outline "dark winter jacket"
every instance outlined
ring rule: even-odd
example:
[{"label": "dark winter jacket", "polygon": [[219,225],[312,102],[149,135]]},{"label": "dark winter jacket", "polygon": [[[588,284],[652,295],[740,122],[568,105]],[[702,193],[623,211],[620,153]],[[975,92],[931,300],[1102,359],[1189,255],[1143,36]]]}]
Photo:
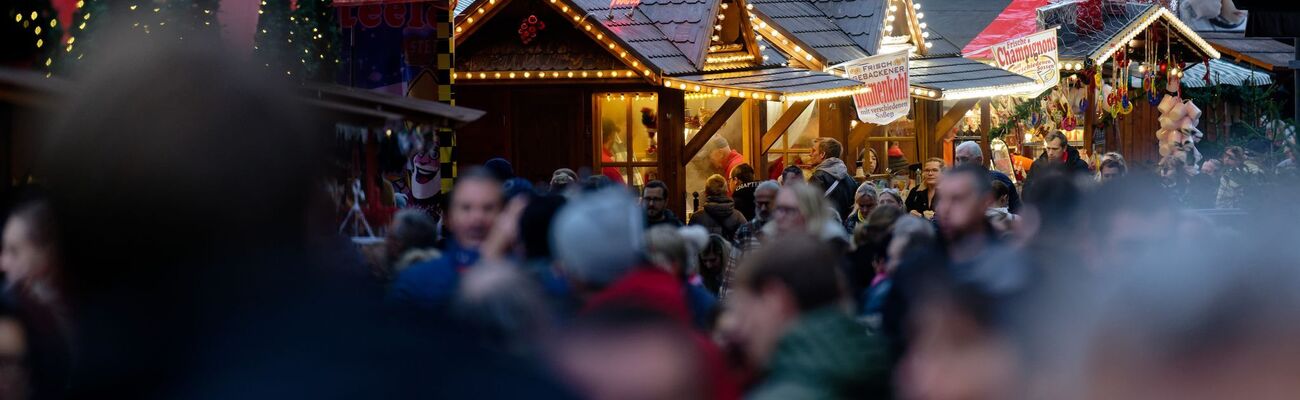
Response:
[{"label": "dark winter jacket", "polygon": [[848,172],[847,166],[838,158],[827,158],[818,166],[810,179],[809,183],[825,192],[829,190],[825,197],[833,204],[840,217],[847,216],[854,205],[854,197],[857,187],[857,182]]},{"label": "dark winter jacket", "polygon": [[748,220],[754,219],[756,210],[755,199],[755,193],[757,186],[762,182],[756,181],[738,185],[732,194],[732,198],[734,201],[736,210],[738,211]]},{"label": "dark winter jacket", "polygon": [[739,227],[747,222],[744,216],[735,209],[733,200],[725,196],[708,196],[702,210],[694,213],[688,225],[697,225],[707,228],[710,234],[717,234],[730,241],[734,241],[735,233]]},{"label": "dark winter jacket", "polygon": [[990,175],[993,180],[1000,181],[1009,188],[1008,212],[1012,214],[1019,214],[1021,206],[1021,200],[1020,195],[1015,185],[1007,175],[997,170],[990,170]]},{"label": "dark winter jacket", "polygon": [[747,398],[757,400],[782,399],[890,399],[890,359],[887,346],[882,337],[869,335],[864,327],[853,320],[844,312],[834,307],[805,312],[788,332],[779,340],[773,353],[765,379]]},{"label": "dark winter jacket", "polygon": [[1077,149],[1067,144],[1065,158],[1064,162],[1051,162],[1047,160],[1047,153],[1044,151],[1033,163],[1026,177],[1025,184],[1026,191],[1031,187],[1034,182],[1035,177],[1039,177],[1047,174],[1049,170],[1058,170],[1072,176],[1078,174],[1087,174],[1090,170],[1086,161],[1082,160]]},{"label": "dark winter jacket", "polygon": [[479,255],[477,249],[464,248],[453,240],[449,240],[442,257],[414,264],[401,272],[393,283],[388,296],[389,301],[398,305],[426,311],[443,312],[450,304],[459,285],[459,280],[463,272],[478,261]]},{"label": "dark winter jacket", "polygon": [[646,227],[647,229],[659,225],[666,225],[674,227],[680,227],[683,225],[679,218],[669,209],[665,209],[660,220],[650,220],[647,214]]}]

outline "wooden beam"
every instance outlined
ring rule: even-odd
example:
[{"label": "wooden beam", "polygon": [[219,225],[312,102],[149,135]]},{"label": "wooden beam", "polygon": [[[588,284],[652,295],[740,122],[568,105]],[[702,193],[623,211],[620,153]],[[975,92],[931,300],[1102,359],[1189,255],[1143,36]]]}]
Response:
[{"label": "wooden beam", "polygon": [[685,145],[682,161],[682,165],[686,165],[704,146],[716,133],[745,101],[745,99],[737,98],[728,98],[724,103],[707,121],[690,141]]},{"label": "wooden beam", "polygon": [[980,127],[981,137],[980,144],[982,153],[984,156],[984,162],[986,167],[993,159],[991,151],[991,137],[990,133],[991,129],[991,98],[980,101]]},{"label": "wooden beam", "polygon": [[934,134],[935,138],[945,134],[955,126],[965,115],[969,111],[978,103],[979,99],[967,99],[958,101],[952,108],[939,119],[935,126],[936,128]]},{"label": "wooden beam", "polygon": [[[1084,110],[1085,114],[1083,142],[1083,147],[1087,150],[1088,156],[1092,156],[1095,152],[1094,141],[1094,126],[1097,120],[1096,93],[1098,88],[1092,84],[1086,85],[1087,95],[1087,106]],[[1084,161],[1091,161],[1086,159]]]},{"label": "wooden beam", "polygon": [[769,130],[762,135],[761,152],[765,155],[778,138],[785,133],[793,123],[807,108],[811,104],[811,100],[794,102],[777,120]]},{"label": "wooden beam", "polygon": [[690,160],[681,154],[684,140],[684,113],[685,107],[684,92],[667,88],[659,88],[657,92],[659,97],[657,110],[658,144],[659,151],[658,160],[660,180],[664,182],[668,188],[668,208],[678,215],[684,217],[686,208],[685,179],[685,173],[684,160]]},{"label": "wooden beam", "polygon": [[845,150],[846,154],[852,154],[855,159],[851,163],[853,167],[857,167],[862,160],[856,157],[858,150],[866,145],[868,137],[877,136],[884,130],[884,126],[866,123],[860,123],[851,130],[847,138]]}]

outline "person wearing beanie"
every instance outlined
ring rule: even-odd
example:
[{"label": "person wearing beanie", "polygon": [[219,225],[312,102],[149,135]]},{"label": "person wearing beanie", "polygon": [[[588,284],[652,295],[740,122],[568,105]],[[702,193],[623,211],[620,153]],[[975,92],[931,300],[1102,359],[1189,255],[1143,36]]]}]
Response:
[{"label": "person wearing beanie", "polygon": [[908,161],[901,149],[897,145],[889,147],[887,155],[889,169],[892,174],[897,174],[901,173],[906,174],[907,171]]},{"label": "person wearing beanie", "polygon": [[585,297],[598,292],[622,277],[635,266],[644,262],[645,246],[644,234],[645,220],[642,209],[626,191],[618,188],[609,188],[587,194],[571,201],[557,214],[551,226],[550,235],[552,254],[560,271],[578,296]]},{"label": "person wearing beanie", "polygon": [[560,168],[555,171],[552,176],[549,183],[550,187],[550,193],[555,194],[565,194],[566,190],[577,182],[579,176],[572,169],[564,168]]},{"label": "person wearing beanie", "polygon": [[497,157],[489,160],[482,166],[500,182],[506,182],[515,177],[515,174],[511,163],[503,158]]}]

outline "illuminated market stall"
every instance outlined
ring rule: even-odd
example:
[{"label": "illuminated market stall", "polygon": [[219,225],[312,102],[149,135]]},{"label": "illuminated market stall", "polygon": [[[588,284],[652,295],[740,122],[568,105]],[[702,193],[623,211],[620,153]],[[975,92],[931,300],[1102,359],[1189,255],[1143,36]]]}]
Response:
[{"label": "illuminated market stall", "polygon": [[[865,160],[864,175],[909,171],[908,164],[943,152],[935,138],[953,108],[972,107],[959,102],[1031,82],[1007,71],[956,57],[957,48],[926,28],[922,6],[909,0],[688,0],[610,1],[593,0],[480,0],[457,6],[455,78],[457,103],[489,112],[488,117],[459,131],[467,139],[458,142],[459,161],[473,163],[504,155],[531,181],[546,181],[555,168],[582,167],[637,188],[652,179],[664,180],[673,194],[669,206],[683,214],[709,174],[727,174],[729,167],[710,159],[709,141],[721,136],[761,177],[770,177],[787,165],[807,166],[813,138],[833,137],[846,145],[845,160],[853,171]],[[891,103],[885,119],[860,118],[873,102]],[[928,67],[924,81],[907,81],[907,65]],[[889,74],[870,69],[876,66],[890,67]]]},{"label": "illuminated market stall", "polygon": [[[1165,155],[1194,153],[1192,145],[1201,135],[1195,127],[1201,111],[1181,96],[1182,80],[1208,80],[1206,69],[1220,54],[1161,4],[1089,1],[1070,1],[1050,4],[1045,0],[1016,0],[978,37],[964,49],[968,57],[996,62],[992,47],[997,43],[1056,28],[1061,79],[1054,88],[1029,101],[1007,100],[993,116],[999,122],[992,129],[993,135],[1003,137],[1031,158],[1039,152],[1042,134],[1054,130],[1063,131],[1086,160],[1106,151],[1119,151],[1131,162],[1153,164]],[[1184,70],[1194,65],[1202,65],[1201,76],[1191,76]]]}]

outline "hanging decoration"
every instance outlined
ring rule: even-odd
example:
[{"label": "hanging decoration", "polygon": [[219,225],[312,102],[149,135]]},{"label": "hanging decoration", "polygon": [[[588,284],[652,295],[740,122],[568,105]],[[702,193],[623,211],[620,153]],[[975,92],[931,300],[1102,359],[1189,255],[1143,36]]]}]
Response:
[{"label": "hanging decoration", "polygon": [[657,132],[657,115],[655,114],[655,110],[649,107],[644,107],[640,109],[641,117],[641,123],[646,129],[647,134],[649,138],[649,145],[647,151],[648,154],[657,154],[657,142],[656,138]]},{"label": "hanging decoration", "polygon": [[522,21],[518,30],[519,37],[524,45],[527,45],[536,39],[538,32],[546,28],[546,24],[535,15],[530,15]]}]

